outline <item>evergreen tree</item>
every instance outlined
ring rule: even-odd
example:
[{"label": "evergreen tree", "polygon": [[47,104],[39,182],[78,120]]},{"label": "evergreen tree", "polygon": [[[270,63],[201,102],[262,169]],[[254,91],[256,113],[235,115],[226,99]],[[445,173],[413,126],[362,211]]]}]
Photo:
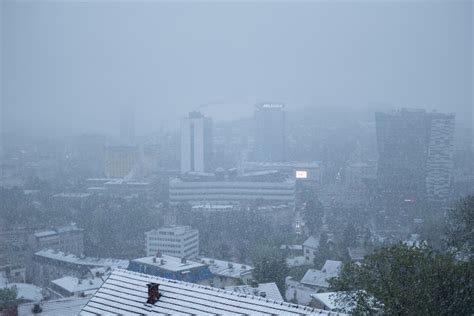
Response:
[{"label": "evergreen tree", "polygon": [[288,276],[289,270],[284,257],[276,255],[266,254],[254,261],[254,267],[253,276],[255,280],[259,283],[275,282],[277,285],[281,293],[285,293],[285,278]]},{"label": "evergreen tree", "polygon": [[447,242],[448,246],[453,248],[456,251],[471,256],[474,252],[474,195],[470,195],[458,203],[455,208],[454,208],[448,212],[447,229]]},{"label": "evergreen tree", "polygon": [[304,210],[305,227],[306,227],[311,235],[315,234],[321,227],[323,223],[322,221],[324,214],[324,209],[320,201],[316,198],[312,196],[306,203]]},{"label": "evergreen tree", "polygon": [[[419,248],[399,244],[391,247],[379,249],[367,257],[361,265],[349,263],[344,266],[339,276],[330,280],[331,290],[336,291],[343,291],[338,296],[337,300],[342,306],[351,305],[356,308],[354,314],[372,314],[383,307],[383,313],[390,315],[471,315],[474,311],[473,289],[474,267],[474,261],[464,262],[455,261],[452,256],[436,252],[427,247]],[[378,301],[382,304],[373,304]]]},{"label": "evergreen tree", "polygon": [[2,288],[4,289],[0,289],[0,311],[2,311],[2,309],[7,307],[12,304],[15,304],[17,299],[17,292],[15,288]]}]

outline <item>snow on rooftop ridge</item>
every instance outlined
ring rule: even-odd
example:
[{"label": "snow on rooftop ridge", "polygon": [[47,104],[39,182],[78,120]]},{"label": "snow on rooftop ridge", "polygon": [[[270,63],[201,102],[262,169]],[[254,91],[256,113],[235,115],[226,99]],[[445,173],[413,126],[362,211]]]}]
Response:
[{"label": "snow on rooftop ridge", "polygon": [[316,248],[315,249],[319,247],[319,240],[312,236],[311,235],[308,239],[307,238],[303,244],[304,247]]},{"label": "snow on rooftop ridge", "polygon": [[331,274],[338,273],[342,267],[342,265],[343,265],[341,261],[330,260],[326,260],[326,261],[322,269],[323,272]]},{"label": "snow on rooftop ridge", "polygon": [[280,250],[302,250],[302,245],[281,245],[280,248]]},{"label": "snow on rooftop ridge", "polygon": [[[337,313],[320,310],[305,306],[249,295],[237,293],[202,285],[167,279],[120,269],[115,269],[100,288],[81,311],[80,315],[101,314],[107,313],[122,314],[185,314],[189,315],[216,314],[253,314],[304,315],[343,315]],[[162,295],[155,305],[145,304],[148,297],[146,283],[160,283],[160,291]]]}]

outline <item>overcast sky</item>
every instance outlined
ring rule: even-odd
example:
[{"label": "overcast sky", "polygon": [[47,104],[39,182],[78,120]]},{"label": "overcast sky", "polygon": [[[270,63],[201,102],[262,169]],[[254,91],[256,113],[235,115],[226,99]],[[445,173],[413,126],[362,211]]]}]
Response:
[{"label": "overcast sky", "polygon": [[7,129],[27,130],[31,132],[107,132],[118,133],[119,109],[124,106],[134,106],[138,134],[158,129],[161,125],[176,126],[181,116],[202,104],[212,104],[205,112],[219,119],[250,115],[253,102],[283,101],[289,110],[306,106],[346,106],[364,108],[370,105],[389,104],[395,107],[419,107],[457,113],[458,119],[466,121],[472,117],[473,30],[472,19],[473,9],[470,1],[394,1],[387,3],[371,1],[320,2],[238,3],[188,3],[113,1],[94,2],[76,1],[2,1],[2,95],[4,124]]}]

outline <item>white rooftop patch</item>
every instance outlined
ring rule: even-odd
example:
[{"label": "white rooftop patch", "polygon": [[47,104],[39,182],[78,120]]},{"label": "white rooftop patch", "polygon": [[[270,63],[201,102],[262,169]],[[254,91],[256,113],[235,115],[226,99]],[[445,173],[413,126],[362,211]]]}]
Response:
[{"label": "white rooftop patch", "polygon": [[258,284],[255,288],[248,285],[236,286],[229,286],[224,289],[233,292],[245,294],[250,295],[258,296],[271,299],[278,301],[282,301],[284,300],[275,282],[269,283],[262,283]]},{"label": "white rooftop patch", "polygon": [[102,285],[103,281],[101,278],[97,278],[81,279],[74,277],[68,276],[64,276],[66,277],[60,278],[50,282],[70,293],[85,292],[98,289]]},{"label": "white rooftop patch", "polygon": [[338,275],[342,266],[342,262],[339,261],[327,260],[321,270],[309,269],[302,278],[301,283],[306,285],[326,288],[329,286],[328,281],[329,279]]},{"label": "white rooftop patch", "polygon": [[248,265],[231,262],[213,259],[211,258],[200,258],[201,263],[208,265],[209,269],[212,274],[225,277],[238,278],[244,275],[248,274],[252,272],[254,268]]},{"label": "white rooftop patch", "polygon": [[135,259],[132,261],[144,264],[155,266],[161,269],[176,272],[182,271],[195,268],[202,267],[204,266],[204,264],[189,260],[183,260],[180,258],[163,254],[162,253],[161,257],[157,257],[153,256]]}]

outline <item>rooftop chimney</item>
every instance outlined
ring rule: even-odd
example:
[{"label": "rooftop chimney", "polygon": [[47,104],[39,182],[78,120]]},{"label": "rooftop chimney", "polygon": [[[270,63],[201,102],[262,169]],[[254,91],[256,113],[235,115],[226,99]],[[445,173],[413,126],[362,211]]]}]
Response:
[{"label": "rooftop chimney", "polygon": [[181,263],[185,264],[187,262],[185,257],[181,258]]},{"label": "rooftop chimney", "polygon": [[160,292],[159,291],[159,284],[157,283],[149,283],[147,284],[148,290],[148,296],[147,303],[149,304],[153,304],[153,305],[158,301],[161,296]]},{"label": "rooftop chimney", "polygon": [[42,309],[40,304],[39,303],[35,303],[32,309],[32,313],[34,314],[38,314],[42,312]]}]

